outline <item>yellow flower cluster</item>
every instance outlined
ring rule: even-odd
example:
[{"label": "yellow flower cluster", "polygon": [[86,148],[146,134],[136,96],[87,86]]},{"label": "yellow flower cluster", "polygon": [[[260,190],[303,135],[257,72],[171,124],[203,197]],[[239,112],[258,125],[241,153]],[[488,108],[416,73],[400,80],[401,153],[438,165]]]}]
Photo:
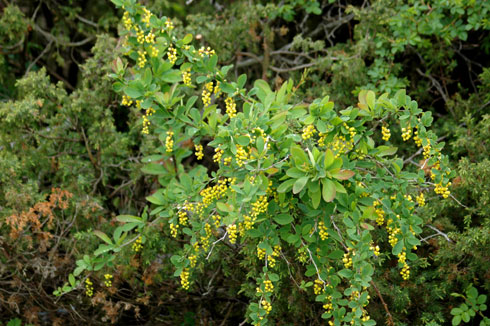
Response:
[{"label": "yellow flower cluster", "polygon": [[145,35],[142,29],[137,26],[135,26],[136,34],[137,38],[137,42],[141,44],[143,44],[145,40]]},{"label": "yellow flower cluster", "polygon": [[253,218],[253,219],[248,215],[244,215],[244,226],[245,230],[249,230],[253,228],[253,226],[256,220],[256,217]]},{"label": "yellow flower cluster", "polygon": [[230,119],[236,117],[236,104],[233,98],[231,97],[227,97],[225,101],[226,107],[226,112],[230,118]]},{"label": "yellow flower cluster", "polygon": [[266,250],[261,248],[257,247],[257,256],[259,260],[260,260],[264,259],[266,254]]},{"label": "yellow flower cluster", "polygon": [[382,207],[381,206],[377,208],[377,206],[381,203],[377,200],[373,202],[373,206],[375,209],[375,213],[377,214],[376,223],[380,226],[384,224],[385,217],[385,213]]},{"label": "yellow flower cluster", "polygon": [[214,224],[217,229],[220,227],[221,223],[221,216],[219,215],[213,215],[212,219],[213,219]]},{"label": "yellow flower cluster", "polygon": [[104,282],[105,286],[107,287],[111,287],[112,285],[112,281],[113,275],[111,274],[104,274],[105,281]]},{"label": "yellow flower cluster", "polygon": [[214,162],[219,163],[221,160],[223,153],[224,155],[224,150],[218,147],[215,150],[215,154],[213,156],[213,160]]},{"label": "yellow flower cluster", "polygon": [[422,145],[422,141],[418,135],[418,130],[416,130],[414,131],[414,135],[413,139],[415,143],[418,146],[416,147],[421,147]]},{"label": "yellow flower cluster", "polygon": [[167,55],[169,60],[172,65],[177,61],[177,50],[173,47],[171,45],[168,49]]},{"label": "yellow flower cluster", "polygon": [[237,226],[234,224],[230,225],[227,228],[229,240],[231,244],[235,244],[237,239]]},{"label": "yellow flower cluster", "polygon": [[323,147],[325,146],[325,142],[327,134],[323,133],[320,132],[319,135],[318,145],[319,147]]},{"label": "yellow flower cluster", "polygon": [[436,194],[442,195],[443,198],[448,198],[450,194],[450,192],[448,189],[451,184],[451,182],[448,182],[448,184],[444,186],[442,184],[442,182],[437,184],[436,185],[434,190]]},{"label": "yellow flower cluster", "polygon": [[236,146],[237,152],[235,158],[236,158],[236,162],[239,167],[242,167],[244,163],[244,161],[248,160],[248,155],[244,148],[240,145],[237,144]]},{"label": "yellow flower cluster", "polygon": [[264,282],[264,286],[265,292],[273,292],[274,288],[272,281],[268,280],[265,280]]},{"label": "yellow flower cluster", "polygon": [[209,206],[214,200],[218,200],[219,199],[225,194],[229,187],[225,184],[229,181],[230,185],[234,183],[236,179],[228,178],[226,179],[222,179],[218,181],[218,182],[215,186],[206,188],[201,191],[200,194],[202,198],[202,208],[205,208]]},{"label": "yellow flower cluster", "polygon": [[174,133],[171,131],[167,131],[167,136],[165,142],[166,151],[167,153],[171,153],[173,151],[173,147],[174,143],[173,138]]},{"label": "yellow flower cluster", "polygon": [[220,81],[216,81],[216,83],[214,87],[213,93],[214,93],[216,97],[220,97],[219,96],[221,92],[220,83]]},{"label": "yellow flower cluster", "polygon": [[229,157],[224,158],[223,162],[225,166],[226,166],[230,165],[232,161],[232,157],[231,156]]},{"label": "yellow flower cluster", "polygon": [[407,128],[403,127],[401,129],[402,133],[402,137],[403,141],[406,141],[410,139],[412,135],[412,129],[410,125],[406,127]]},{"label": "yellow flower cluster", "polygon": [[429,159],[430,158],[430,154],[431,148],[430,141],[428,138],[427,140],[429,143],[425,146],[423,146],[423,156],[425,159]]},{"label": "yellow flower cluster", "polygon": [[182,72],[182,78],[184,85],[189,86],[191,86],[191,77],[190,68]]},{"label": "yellow flower cluster", "polygon": [[143,7],[144,14],[141,20],[142,20],[142,22],[146,24],[147,27],[150,27],[150,21],[152,14],[149,10]]},{"label": "yellow flower cluster", "polygon": [[178,212],[179,220],[179,224],[183,226],[187,225],[188,220],[188,216],[186,211],[184,210],[182,210]]},{"label": "yellow flower cluster", "polygon": [[85,281],[85,283],[86,295],[90,297],[93,296],[93,292],[94,288],[93,289],[93,284],[90,279],[91,278],[87,278]]},{"label": "yellow flower cluster", "polygon": [[307,262],[308,258],[308,256],[305,249],[304,248],[300,248],[298,251],[298,257],[297,257],[299,262],[303,264],[305,264]]},{"label": "yellow flower cluster", "polygon": [[195,144],[195,155],[197,159],[198,160],[202,160],[202,159],[204,155],[203,150],[203,146],[200,144]]},{"label": "yellow flower cluster", "polygon": [[132,246],[132,250],[135,252],[137,252],[141,251],[142,247],[143,247],[142,242],[142,238],[140,237],[142,236],[138,237],[135,241]]},{"label": "yellow flower cluster", "polygon": [[380,253],[380,249],[378,245],[374,246],[375,245],[371,245],[370,248],[371,252],[372,250],[375,257],[379,257]]},{"label": "yellow flower cluster", "polygon": [[261,301],[262,306],[264,310],[265,310],[268,315],[272,309],[271,303],[267,301],[265,299]]},{"label": "yellow flower cluster", "polygon": [[356,129],[353,127],[349,127],[344,121],[343,125],[349,132],[351,142],[353,143],[353,139],[356,134]]},{"label": "yellow flower cluster", "polygon": [[209,248],[209,240],[212,234],[211,224],[207,223],[205,225],[205,231],[206,235],[205,236],[201,236],[201,244],[203,249],[206,250]]},{"label": "yellow flower cluster", "polygon": [[306,126],[303,128],[302,139],[305,140],[309,139],[310,138],[317,132],[314,126],[314,125],[309,124],[311,125]]},{"label": "yellow flower cluster", "polygon": [[133,102],[130,98],[129,96],[125,95],[123,95],[122,98],[121,105],[127,106],[131,106]]},{"label": "yellow flower cluster", "polygon": [[258,199],[256,202],[252,203],[252,210],[251,214],[252,218],[255,218],[262,213],[264,213],[266,212],[268,208],[268,204],[267,197],[263,195],[261,197],[260,195]]},{"label": "yellow flower cluster", "polygon": [[383,126],[382,127],[382,138],[384,141],[388,141],[390,139],[391,135],[390,131],[387,127]]},{"label": "yellow flower cluster", "polygon": [[168,31],[170,31],[174,29],[174,25],[172,21],[171,22],[170,18],[168,18],[165,23],[165,26]]},{"label": "yellow flower cluster", "polygon": [[421,205],[421,207],[425,206],[425,198],[423,193],[421,192],[417,197],[416,195],[416,200],[420,207]]},{"label": "yellow flower cluster", "polygon": [[150,124],[149,117],[152,116],[155,111],[154,109],[150,107],[150,108],[147,109],[145,115],[143,115],[143,126],[142,133],[145,134],[149,134],[149,126]]},{"label": "yellow flower cluster", "polygon": [[317,295],[322,294],[320,293],[324,292],[324,283],[320,279],[316,279],[314,282],[314,294]]},{"label": "yellow flower cluster", "polygon": [[[407,263],[406,262],[406,252],[404,251],[398,254],[398,262],[404,265],[401,271],[400,272],[401,275],[404,280],[407,280],[409,277],[410,272],[409,271],[409,267]],[[403,250],[406,250],[406,248],[403,248]]]},{"label": "yellow flower cluster", "polygon": [[205,108],[211,104],[211,94],[213,90],[213,82],[209,82],[205,84],[205,85],[202,92],[202,101]]},{"label": "yellow flower cluster", "polygon": [[279,257],[281,252],[281,248],[279,245],[275,245],[277,246],[274,246],[272,255],[268,256],[267,255],[267,260],[268,264],[271,268],[275,267],[276,261],[275,257]]},{"label": "yellow flower cluster", "polygon": [[333,307],[331,300],[332,300],[332,296],[327,296],[326,299],[330,302],[325,303],[323,306],[323,307],[326,311],[326,313],[330,313],[332,311]]},{"label": "yellow flower cluster", "polygon": [[137,64],[140,68],[144,68],[145,65],[147,61],[146,56],[146,51],[142,50],[138,50],[138,55]]},{"label": "yellow flower cluster", "polygon": [[197,255],[193,254],[194,255],[190,255],[189,258],[190,265],[192,268],[196,266],[197,260]]},{"label": "yellow flower cluster", "polygon": [[349,151],[353,148],[354,144],[354,141],[352,137],[350,140],[346,140],[345,136],[342,135],[338,136],[336,135],[333,140],[332,143],[332,150],[336,153],[335,157],[338,158],[343,153],[345,153]]},{"label": "yellow flower cluster", "polygon": [[170,223],[169,228],[170,226],[171,236],[175,238],[177,237],[178,229],[178,224],[176,225],[172,223]]},{"label": "yellow flower cluster", "polygon": [[328,239],[328,235],[327,228],[324,223],[323,221],[320,221],[318,225],[319,234],[322,241]]},{"label": "yellow flower cluster", "polygon": [[146,43],[153,44],[155,43],[155,34],[154,34],[150,32],[151,33],[148,33],[145,37],[145,39]]},{"label": "yellow flower cluster", "polygon": [[158,57],[159,53],[159,51],[155,46],[151,45],[149,49],[150,53],[150,56],[153,57]]},{"label": "yellow flower cluster", "polygon": [[188,290],[190,285],[189,280],[190,273],[188,268],[184,268],[180,275],[181,285],[184,290]]},{"label": "yellow flower cluster", "polygon": [[398,240],[396,236],[401,233],[401,229],[396,227],[394,228],[393,228],[389,226],[392,222],[392,220],[390,219],[387,224],[388,224],[387,228],[389,235],[389,242],[392,247],[393,247],[397,244]]},{"label": "yellow flower cluster", "polygon": [[201,47],[198,51],[199,56],[203,57],[205,56],[209,56],[215,54],[215,51],[210,48],[211,47],[204,48],[206,47]]},{"label": "yellow flower cluster", "polygon": [[122,20],[125,27],[127,31],[131,30],[132,26],[132,20],[129,14],[129,12],[125,11],[123,15],[123,16]]},{"label": "yellow flower cluster", "polygon": [[[349,268],[353,266],[352,256],[351,258],[350,253],[351,248],[348,248],[348,252],[344,254],[343,261],[342,259],[345,268]],[[353,255],[355,254],[354,252]]]}]

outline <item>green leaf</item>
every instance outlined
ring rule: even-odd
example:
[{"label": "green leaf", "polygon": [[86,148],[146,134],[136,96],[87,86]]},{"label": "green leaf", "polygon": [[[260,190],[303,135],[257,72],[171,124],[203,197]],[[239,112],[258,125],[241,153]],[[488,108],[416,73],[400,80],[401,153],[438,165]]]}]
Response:
[{"label": "green leaf", "polygon": [[117,221],[125,223],[130,222],[134,222],[141,223],[142,221],[140,217],[129,215],[120,215],[116,217],[116,219]]},{"label": "green leaf", "polygon": [[166,71],[163,75],[162,73],[161,77],[162,81],[169,83],[176,83],[182,80],[182,75],[180,71],[175,69],[174,69]]},{"label": "green leaf", "polygon": [[145,198],[147,200],[152,203],[158,205],[163,205],[167,202],[166,201],[163,195],[160,191],[158,191],[153,194]]},{"label": "green leaf", "polygon": [[388,155],[392,155],[396,153],[398,148],[396,147],[391,147],[383,145],[378,147],[377,148],[378,151],[376,155],[380,157],[386,156]]},{"label": "green leaf", "polygon": [[242,89],[243,88],[245,84],[247,79],[247,75],[245,74],[243,74],[239,76],[237,80],[237,84],[238,88]]},{"label": "green leaf", "polygon": [[221,202],[217,202],[216,205],[217,209],[223,212],[229,212],[227,213],[233,212],[234,206],[226,203]]},{"label": "green leaf", "polygon": [[305,172],[302,171],[295,167],[294,167],[292,168],[291,168],[286,171],[286,175],[287,175],[292,178],[296,178],[294,179],[300,178],[305,176]]},{"label": "green leaf", "polygon": [[467,291],[467,296],[470,298],[476,299],[478,295],[478,292],[476,288],[472,287],[470,287]]},{"label": "green leaf", "polygon": [[191,42],[193,38],[193,35],[191,34],[186,34],[186,36],[182,39],[182,43],[185,44],[187,44]]},{"label": "green leaf", "polygon": [[296,182],[296,179],[290,179],[288,180],[287,180],[280,185],[278,186],[277,191],[279,193],[284,193],[290,190],[295,182]]},{"label": "green leaf", "polygon": [[370,91],[367,92],[366,97],[366,101],[368,105],[368,107],[372,110],[374,110],[375,104],[375,96],[374,92],[370,90]]},{"label": "green leaf", "polygon": [[310,194],[313,208],[316,209],[318,208],[321,201],[321,192],[318,188],[318,191],[316,191]]},{"label": "green leaf", "polygon": [[344,278],[348,278],[349,279],[353,276],[354,272],[352,270],[348,269],[343,269],[338,272],[338,275]]},{"label": "green leaf", "polygon": [[111,245],[113,244],[111,239],[103,232],[99,230],[94,230],[93,233],[94,234],[102,240],[108,244]]},{"label": "green leaf", "polygon": [[74,287],[76,285],[76,281],[74,275],[70,273],[69,276],[69,282],[72,287]]},{"label": "green leaf", "polygon": [[302,166],[303,164],[308,162],[308,158],[307,156],[301,147],[297,146],[292,146],[290,150],[292,156],[296,166]]},{"label": "green leaf", "polygon": [[487,296],[485,295],[482,295],[478,296],[477,302],[478,304],[482,304],[486,302]]},{"label": "green leaf", "polygon": [[461,321],[461,315],[456,315],[458,316],[454,316],[452,320],[452,325],[455,326],[459,325]]},{"label": "green leaf", "polygon": [[144,93],[144,87],[140,81],[131,81],[128,86],[124,89],[124,93],[131,98],[137,98],[141,97]]},{"label": "green leaf", "polygon": [[[108,245],[100,244],[98,248],[94,253],[95,256],[98,256],[104,253],[111,251],[114,247],[113,245]],[[94,270],[96,270],[95,268]]]},{"label": "green leaf", "polygon": [[273,217],[274,221],[279,224],[282,225],[290,224],[294,220],[292,216],[288,214],[280,214]]},{"label": "green leaf", "polygon": [[141,170],[144,173],[154,175],[162,175],[167,173],[167,171],[165,167],[163,165],[155,163],[149,163],[142,167]]},{"label": "green leaf", "polygon": [[323,199],[327,202],[332,202],[336,195],[336,189],[335,185],[332,180],[328,179],[323,179],[322,182],[323,186],[322,193]]},{"label": "green leaf", "polygon": [[247,146],[250,142],[250,138],[247,136],[238,136],[240,137],[236,138],[236,142],[240,145],[243,146]]},{"label": "green leaf", "polygon": [[453,308],[450,313],[453,315],[460,315],[462,312],[463,311],[459,308]]},{"label": "green leaf", "polygon": [[293,186],[293,193],[296,194],[300,192],[304,187],[308,181],[309,179],[309,177],[304,176],[306,177],[302,177],[298,179],[297,179]]},{"label": "green leaf", "polygon": [[404,244],[403,240],[398,240],[398,241],[392,250],[392,254],[396,256],[397,255],[402,252],[404,245]]},{"label": "green leaf", "polygon": [[344,253],[344,251],[340,250],[335,250],[331,252],[328,256],[328,258],[335,259],[333,260],[337,260],[343,257]]},{"label": "green leaf", "polygon": [[326,149],[328,150],[325,153],[325,157],[324,166],[325,170],[329,170],[327,169],[333,164],[335,157],[333,153],[330,149]]},{"label": "green leaf", "polygon": [[340,180],[346,180],[350,178],[356,174],[353,171],[349,170],[341,170],[335,173],[332,173],[332,176],[337,179]]}]

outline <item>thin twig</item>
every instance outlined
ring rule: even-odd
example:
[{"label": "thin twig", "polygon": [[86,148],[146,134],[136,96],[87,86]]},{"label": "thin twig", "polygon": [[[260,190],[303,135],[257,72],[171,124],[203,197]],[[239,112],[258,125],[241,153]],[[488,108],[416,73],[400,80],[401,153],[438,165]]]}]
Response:
[{"label": "thin twig", "polygon": [[449,236],[441,231],[435,227],[431,225],[427,225],[427,227],[428,227],[436,232],[440,235],[444,237],[447,241],[451,243],[453,242],[449,237]]},{"label": "thin twig", "polygon": [[387,304],[386,304],[382,295],[377,287],[374,282],[375,281],[370,281],[371,285],[372,285],[381,301],[382,304],[386,312],[388,318],[387,322],[388,326],[394,326],[393,318],[388,308]]}]

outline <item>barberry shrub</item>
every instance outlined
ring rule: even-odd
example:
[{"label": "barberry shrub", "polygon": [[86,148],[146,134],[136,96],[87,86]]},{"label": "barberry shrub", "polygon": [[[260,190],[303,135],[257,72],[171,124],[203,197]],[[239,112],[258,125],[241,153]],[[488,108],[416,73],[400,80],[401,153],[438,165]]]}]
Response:
[{"label": "barberry shrub", "polygon": [[[274,92],[264,80],[256,80],[250,89],[245,88],[247,78],[244,74],[233,80],[230,76],[231,66],[219,67],[216,52],[210,48],[194,48],[191,34],[179,37],[175,33],[172,21],[167,17],[158,18],[134,0],[111,0],[124,9],[122,39],[125,58],[115,60],[113,66],[114,90],[122,95],[122,104],[144,110],[141,131],[161,143],[156,152],[145,159],[144,173],[157,176],[161,188],[147,198],[152,207],[141,216],[121,215],[113,236],[97,231],[96,235],[105,242],[91,256],[79,261],[75,276],[85,275],[86,292],[94,293],[89,273],[110,269],[122,252],[137,253],[145,249],[145,243],[149,237],[175,238],[177,244],[170,260],[184,290],[191,290],[211,257],[229,251],[241,258],[254,285],[244,278],[241,290],[253,299],[248,308],[247,320],[254,325],[275,324],[275,304],[286,291],[301,290],[311,294],[323,309],[322,317],[332,325],[375,325],[366,308],[370,300],[370,288],[377,288],[372,278],[379,255],[395,255],[401,279],[409,279],[411,262],[415,260],[423,220],[418,214],[420,207],[425,205],[426,192],[433,191],[447,199],[452,175],[448,168],[448,158],[441,151],[443,146],[428,128],[432,122],[431,114],[422,110],[402,89],[393,96],[386,94],[377,97],[373,91],[360,91],[356,107],[339,108],[326,97],[306,103],[295,94],[302,82],[287,81]],[[425,169],[411,170],[405,166],[408,161],[396,155],[397,149],[391,142],[390,125],[399,125],[403,142],[413,142],[423,152]],[[375,229],[388,233],[388,244],[380,243],[373,236]],[[301,282],[295,281],[301,272]]]}]

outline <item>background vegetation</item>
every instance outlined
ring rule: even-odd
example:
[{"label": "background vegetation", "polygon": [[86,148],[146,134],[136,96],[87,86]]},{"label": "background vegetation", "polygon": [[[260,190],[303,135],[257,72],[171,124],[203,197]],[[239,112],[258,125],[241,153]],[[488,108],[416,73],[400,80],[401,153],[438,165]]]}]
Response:
[{"label": "background vegetation", "polygon": [[[156,178],[142,172],[143,158],[162,145],[158,139],[142,135],[142,112],[122,106],[120,96],[114,92],[109,74],[122,48],[120,18],[123,14],[108,1],[3,1],[0,7],[0,321],[38,325],[89,324],[236,325],[242,323],[250,298],[240,289],[247,273],[234,256],[223,251],[208,263],[202,279],[188,292],[182,291],[173,274],[169,255],[157,254],[157,248],[172,251],[177,244],[165,238],[151,239],[139,256],[128,256],[126,263],[116,265],[111,291],[99,289],[91,299],[78,290],[57,298],[52,293],[65,282],[85,253],[96,250],[99,240],[91,230],[112,231],[117,224],[115,216],[121,214],[141,215],[148,197],[159,186]],[[157,16],[172,16],[177,35],[195,34],[194,47],[209,46],[219,53],[221,66],[232,64],[235,78],[246,72],[249,82],[262,77],[276,90],[289,78],[305,81],[297,91],[305,103],[326,95],[341,106],[353,105],[361,88],[393,93],[405,87],[408,94],[435,117],[434,126],[457,174],[452,183],[450,199],[429,196],[424,212],[422,243],[409,280],[403,281],[395,270],[396,260],[381,256],[374,278],[383,301],[375,293],[368,312],[380,325],[391,320],[397,325],[449,325],[458,311],[452,310],[471,299],[474,287],[478,293],[489,293],[490,170],[488,139],[490,135],[490,33],[490,4],[485,1],[303,1],[235,1],[144,1]],[[275,313],[284,325],[322,324],[320,307],[315,305],[311,289],[283,295]],[[397,154],[415,169],[421,168],[422,152],[402,143]],[[204,164],[212,167],[212,148],[205,148]],[[401,131],[394,125],[391,137],[400,137]],[[468,323],[477,325],[482,318],[478,315]],[[386,234],[377,237],[386,244]]]}]

